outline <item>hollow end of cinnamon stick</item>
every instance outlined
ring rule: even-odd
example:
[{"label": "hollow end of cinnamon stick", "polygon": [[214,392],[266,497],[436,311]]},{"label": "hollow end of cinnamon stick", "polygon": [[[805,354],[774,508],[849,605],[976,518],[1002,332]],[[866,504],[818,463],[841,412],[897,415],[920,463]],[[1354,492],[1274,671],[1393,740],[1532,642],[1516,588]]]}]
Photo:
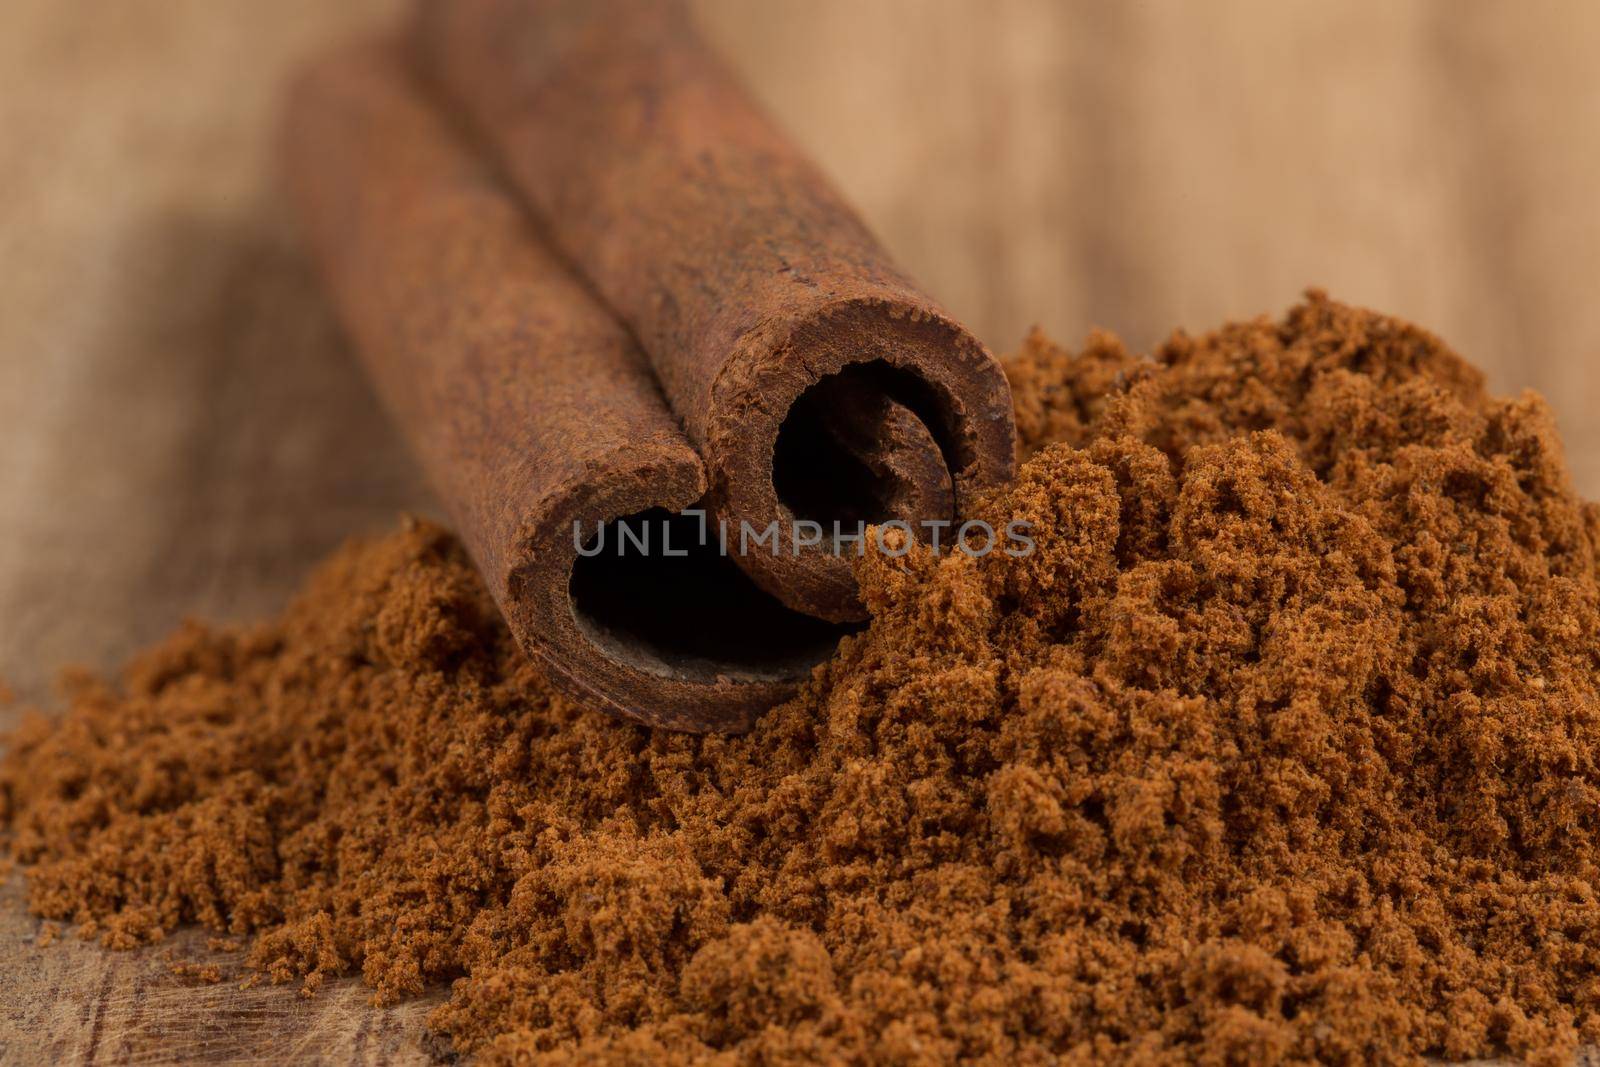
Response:
[{"label": "hollow end of cinnamon stick", "polygon": [[790,315],[746,336],[715,382],[701,452],[708,465],[710,508],[759,529],[773,523],[780,532],[778,551],[739,558],[756,583],[793,608],[836,622],[863,619],[849,552],[833,551],[826,536],[821,550],[795,551],[797,520],[819,523],[828,534],[898,519],[920,532],[926,522],[954,522],[975,493],[1010,476],[1014,445],[1009,387],[988,353],[960,327],[921,299],[873,283]]}]

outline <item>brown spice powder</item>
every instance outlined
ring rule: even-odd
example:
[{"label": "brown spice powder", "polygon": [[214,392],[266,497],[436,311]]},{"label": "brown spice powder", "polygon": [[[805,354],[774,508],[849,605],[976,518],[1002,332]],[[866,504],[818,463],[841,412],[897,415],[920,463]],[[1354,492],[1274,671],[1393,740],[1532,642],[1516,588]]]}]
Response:
[{"label": "brown spice powder", "polygon": [[118,684],[78,680],[63,718],[28,722],[0,764],[0,810],[42,916],[90,924],[110,946],[135,945],[187,921],[254,938],[248,963],[278,982],[360,971],[385,999],[456,980],[432,1024],[486,1062],[931,1063],[1393,1061],[1509,1052],[1560,1063],[1600,1034],[1600,572],[1600,512],[1575,497],[1543,402],[1490,399],[1476,373],[1425,331],[1313,295],[1280,322],[1239,323],[1137,359],[1103,334],[1073,355],[1035,335],[1010,367],[1028,463],[983,514],[1034,523],[1034,554],[870,559],[863,571],[874,622],[747,737],[656,734],[576,708],[554,695],[513,646],[457,542],[427,523],[347,549],[326,564],[280,621],[250,631],[188,627],[129,666]]}]

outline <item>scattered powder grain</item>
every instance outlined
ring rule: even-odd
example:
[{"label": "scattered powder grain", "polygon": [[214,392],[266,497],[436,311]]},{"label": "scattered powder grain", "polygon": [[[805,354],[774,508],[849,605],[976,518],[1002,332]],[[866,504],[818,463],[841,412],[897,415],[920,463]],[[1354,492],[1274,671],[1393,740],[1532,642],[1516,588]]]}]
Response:
[{"label": "scattered powder grain", "polygon": [[192,961],[176,960],[168,964],[169,973],[183,985],[204,985],[217,984],[223,981],[224,976],[220,967],[214,964],[197,963]]},{"label": "scattered powder grain", "polygon": [[1559,1063],[1600,1035],[1600,514],[1574,497],[1546,408],[1536,396],[1491,400],[1475,372],[1425,331],[1313,295],[1283,320],[1242,323],[1135,358],[1105,335],[1075,355],[1034,336],[1011,366],[1027,464],[984,514],[1035,523],[1034,555],[869,560],[863,579],[875,622],[742,739],[652,733],[567,704],[515,650],[456,540],[421,522],[333,557],[279,622],[246,631],[187,628],[134,662],[116,684],[78,679],[63,717],[22,727],[0,769],[0,808],[41,916],[89,924],[108,945],[135,945],[188,921],[252,939],[247,965],[281,982],[360,972],[384,999],[455,981],[432,1024],[485,1063],[721,1063],[1388,1062],[1506,1052]]}]

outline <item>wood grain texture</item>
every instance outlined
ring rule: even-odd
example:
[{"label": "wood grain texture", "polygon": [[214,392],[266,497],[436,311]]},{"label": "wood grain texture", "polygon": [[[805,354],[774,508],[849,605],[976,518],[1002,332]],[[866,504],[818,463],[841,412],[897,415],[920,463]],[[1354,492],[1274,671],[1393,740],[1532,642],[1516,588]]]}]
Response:
[{"label": "wood grain texture", "polygon": [[[444,1049],[425,1032],[424,1017],[445,998],[443,991],[383,1009],[371,1005],[371,992],[352,979],[331,984],[310,999],[296,995],[293,987],[241,987],[244,977],[230,955],[205,951],[206,936],[195,930],[180,931],[165,943],[132,952],[112,953],[70,937],[41,945],[40,925],[23,915],[21,894],[14,879],[0,890],[0,1062],[11,1064],[115,1063],[125,1065],[226,1062],[240,1064],[315,1063],[427,1064],[437,1062]],[[175,976],[173,962],[195,958],[218,963],[223,978],[214,984]]]},{"label": "wood grain texture", "polygon": [[[1497,389],[1540,388],[1556,406],[1579,487],[1599,493],[1600,305],[1587,290],[1600,272],[1600,6],[1569,0],[1527,2],[1184,0],[696,0],[708,31],[918,279],[1000,352],[1036,320],[1067,341],[1103,324],[1145,347],[1179,324],[1201,330],[1232,316],[1280,311],[1306,284],[1425,323],[1489,371]],[[0,8],[0,621],[0,675],[34,698],[62,661],[106,667],[187,615],[245,619],[275,609],[317,558],[348,534],[388,528],[402,511],[433,508],[331,327],[277,206],[269,131],[285,71],[311,47],[394,7],[394,0],[118,0],[8,0]],[[421,1058],[421,1003],[375,1015],[353,982],[305,1003],[287,989],[181,986],[154,953],[112,954],[70,941],[39,950],[13,883],[0,898],[0,1062],[390,1062]],[[200,952],[190,934],[172,946]]]}]

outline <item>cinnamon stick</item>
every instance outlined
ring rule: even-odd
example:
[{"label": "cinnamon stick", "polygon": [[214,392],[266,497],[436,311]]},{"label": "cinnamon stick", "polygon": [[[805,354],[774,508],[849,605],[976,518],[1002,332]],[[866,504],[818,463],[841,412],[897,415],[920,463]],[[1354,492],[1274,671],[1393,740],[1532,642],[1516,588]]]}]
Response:
[{"label": "cinnamon stick", "polygon": [[[797,610],[835,621],[862,617],[847,557],[794,544],[794,520],[950,520],[982,489],[1010,477],[1015,436],[1006,379],[984,347],[905,277],[822,175],[749,98],[693,29],[681,4],[667,0],[422,0],[413,38],[423,70],[501,158],[519,192],[540,213],[552,238],[640,339],[671,406],[706,466],[709,509],[728,524],[779,529],[779,550],[734,557],[759,585]],[[817,390],[877,411],[878,436],[827,443],[837,426]],[[823,454],[853,470],[809,461]]]},{"label": "cinnamon stick", "polygon": [[680,514],[677,544],[693,549],[688,556],[601,554],[585,559],[573,530],[668,519],[702,499],[707,487],[704,465],[666,404],[647,363],[630,336],[536,235],[514,197],[427,104],[395,48],[377,41],[339,50],[312,66],[292,94],[284,134],[289,183],[310,248],[366,368],[448,507],[515,635],[570,695],[624,715],[670,728],[729,731],[747,728],[756,713],[784,697],[836,640],[838,628],[782,608],[711,547],[698,549]]}]

